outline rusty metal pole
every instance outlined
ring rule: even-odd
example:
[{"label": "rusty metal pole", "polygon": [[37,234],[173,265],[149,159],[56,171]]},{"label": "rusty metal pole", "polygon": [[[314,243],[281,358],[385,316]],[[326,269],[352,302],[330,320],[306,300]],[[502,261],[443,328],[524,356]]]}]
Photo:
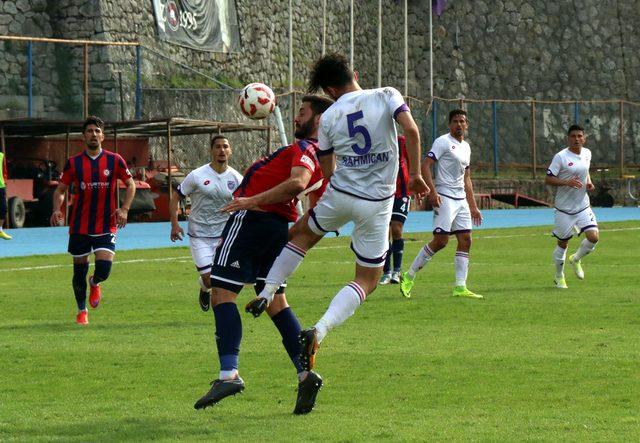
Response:
[{"label": "rusty metal pole", "polygon": [[[65,192],[65,226],[69,226],[69,188]],[[70,154],[70,133],[68,125],[66,131],[66,135],[65,139],[66,143],[65,148],[65,158],[69,160]]]},{"label": "rusty metal pole", "polygon": [[167,122],[167,161],[168,183],[168,187],[169,201],[171,201],[173,191],[172,188],[172,173],[171,169],[172,159],[172,148],[171,125],[171,118]]},{"label": "rusty metal pole", "polygon": [[83,82],[84,94],[83,113],[85,120],[89,114],[89,69],[88,48],[88,44],[85,44],[83,48]]},{"label": "rusty metal pole", "polygon": [[269,155],[271,152],[271,128],[270,125],[267,129],[267,148],[266,155]]},{"label": "rusty metal pole", "polygon": [[[117,129],[118,128],[114,127],[114,151],[117,155],[118,151],[118,146]],[[118,209],[120,206],[120,188],[117,184],[116,192],[116,203]],[[116,182],[117,183],[117,179]]]},{"label": "rusty metal pole", "polygon": [[291,111],[292,125],[292,129],[291,140],[295,140],[295,119],[297,112],[297,93],[294,91],[292,95],[291,108],[290,113]]},{"label": "rusty metal pole", "polygon": [[622,178],[624,174],[624,103],[621,99],[620,104],[620,150],[619,154],[620,158],[620,177]]},{"label": "rusty metal pole", "polygon": [[536,180],[537,170],[536,172],[537,163],[536,140],[536,110],[535,101],[531,100],[531,129],[532,133],[531,144],[531,150],[532,174],[532,178]]}]

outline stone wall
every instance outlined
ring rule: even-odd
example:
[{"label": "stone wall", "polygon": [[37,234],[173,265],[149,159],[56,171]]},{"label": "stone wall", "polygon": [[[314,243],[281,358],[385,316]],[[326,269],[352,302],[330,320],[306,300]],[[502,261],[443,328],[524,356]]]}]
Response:
[{"label": "stone wall", "polygon": [[[586,99],[619,98],[640,101],[640,44],[634,25],[640,17],[639,1],[601,2],[597,0],[537,2],[530,0],[457,0],[450,1],[442,17],[434,17],[434,92],[436,96],[455,98],[548,99]],[[201,52],[158,41],[151,0],[5,0],[0,3],[0,34],[140,42],[146,47],[215,77],[237,84],[262,80],[276,88],[288,86],[288,2],[284,0],[237,0],[242,51],[230,54]],[[81,48],[37,43],[34,47],[34,87],[41,116],[80,116],[82,57]],[[117,71],[122,71],[126,118],[133,116],[135,54],[131,48],[91,48],[91,110],[115,119],[119,114]],[[321,54],[322,11],[320,2],[293,1],[294,87],[304,89],[309,64]],[[428,1],[409,0],[409,73],[408,94],[423,99],[429,96],[429,58]],[[355,66],[365,87],[377,85],[377,0],[355,0]],[[403,24],[402,1],[383,0],[382,82],[404,91]],[[26,64],[24,43],[0,43],[0,108],[16,107],[16,99],[25,108]],[[349,0],[327,0],[327,51],[349,52]],[[159,86],[156,81],[175,74],[186,77],[194,75],[143,48],[143,75],[146,87]],[[526,116],[501,128],[508,134],[526,122]],[[604,127],[616,127],[612,117],[608,113],[597,121]],[[640,131],[640,116],[630,129]],[[196,102],[185,107],[199,113]]]}]

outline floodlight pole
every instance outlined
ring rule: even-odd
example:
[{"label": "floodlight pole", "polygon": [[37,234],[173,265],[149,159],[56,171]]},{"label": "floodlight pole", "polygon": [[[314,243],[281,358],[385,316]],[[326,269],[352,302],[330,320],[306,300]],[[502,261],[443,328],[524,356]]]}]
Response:
[{"label": "floodlight pole", "polygon": [[322,5],[322,56],[324,56],[326,51],[326,0],[323,0]]},{"label": "floodlight pole", "polygon": [[290,93],[293,89],[293,55],[292,32],[292,0],[289,0],[289,20],[288,24],[289,48],[289,91]]},{"label": "floodlight pole", "polygon": [[407,0],[404,0],[403,4],[404,8],[404,69],[404,95],[407,96],[409,95],[408,90],[408,62],[409,64],[408,57],[408,9]]},{"label": "floodlight pole", "polygon": [[430,81],[429,85],[430,97],[432,101],[434,96],[433,85],[433,9],[432,2],[429,2],[429,48],[430,46],[429,52],[430,68],[429,73],[430,71]]},{"label": "floodlight pole", "polygon": [[353,71],[354,67],[354,0],[351,0],[350,3],[350,67]]},{"label": "floodlight pole", "polygon": [[377,47],[378,51],[377,58],[377,87],[380,88],[382,83],[382,71],[381,73],[382,67],[382,58],[381,54],[382,50],[382,0],[378,0],[378,32]]}]

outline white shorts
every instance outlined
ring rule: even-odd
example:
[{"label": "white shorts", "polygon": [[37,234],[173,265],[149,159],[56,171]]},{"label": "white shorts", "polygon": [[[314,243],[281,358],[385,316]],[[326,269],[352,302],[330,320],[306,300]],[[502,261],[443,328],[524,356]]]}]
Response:
[{"label": "white shorts", "polygon": [[575,214],[568,214],[559,210],[555,209],[554,224],[555,224],[552,235],[563,241],[569,240],[576,233],[581,233],[588,230],[597,229],[598,227],[595,215],[590,207],[589,207],[584,210]]},{"label": "white shorts", "polygon": [[468,203],[466,199],[459,200],[446,197],[441,195],[441,204],[439,208],[433,208],[433,234],[453,234],[472,231],[472,220]]},{"label": "white shorts", "polygon": [[380,201],[369,201],[337,191],[329,185],[315,208],[310,210],[309,227],[316,234],[323,235],[329,232],[334,232],[348,222],[353,221],[355,225],[352,234],[351,248],[356,256],[356,261],[359,265],[367,267],[379,267],[383,266],[389,246],[388,235],[394,199],[390,198]]},{"label": "white shorts", "polygon": [[197,270],[201,274],[211,273],[213,258],[216,249],[220,241],[220,237],[193,237],[189,236],[189,239],[191,254]]}]

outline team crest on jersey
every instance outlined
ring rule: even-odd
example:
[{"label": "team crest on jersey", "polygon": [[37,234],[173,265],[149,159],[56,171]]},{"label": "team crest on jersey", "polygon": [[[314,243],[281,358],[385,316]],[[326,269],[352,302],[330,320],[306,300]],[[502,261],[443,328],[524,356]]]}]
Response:
[{"label": "team crest on jersey", "polygon": [[85,190],[86,188],[86,184],[84,182],[80,182],[80,188],[81,190]]},{"label": "team crest on jersey", "polygon": [[232,191],[234,190],[236,184],[235,181],[231,180],[228,180],[227,183],[228,189]]},{"label": "team crest on jersey", "polygon": [[108,169],[105,169],[103,172],[103,174],[107,177],[109,177],[111,173],[112,172]]},{"label": "team crest on jersey", "polygon": [[210,180],[206,179],[208,180],[205,180],[203,184],[205,185],[203,186],[208,186],[206,185],[210,184]]}]

